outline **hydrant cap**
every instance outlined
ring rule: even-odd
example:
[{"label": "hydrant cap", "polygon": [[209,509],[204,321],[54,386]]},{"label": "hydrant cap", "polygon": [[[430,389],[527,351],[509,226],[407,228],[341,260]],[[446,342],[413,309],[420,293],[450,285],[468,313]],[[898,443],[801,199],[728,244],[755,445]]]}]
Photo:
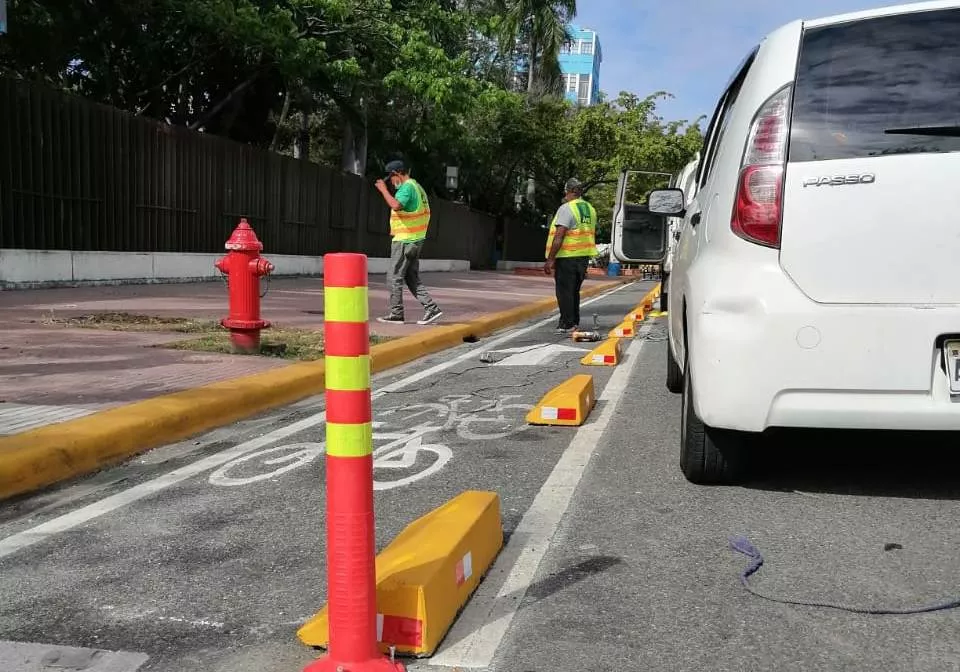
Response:
[{"label": "hydrant cap", "polygon": [[237,251],[263,251],[263,245],[245,218],[240,221],[225,245],[225,249]]}]

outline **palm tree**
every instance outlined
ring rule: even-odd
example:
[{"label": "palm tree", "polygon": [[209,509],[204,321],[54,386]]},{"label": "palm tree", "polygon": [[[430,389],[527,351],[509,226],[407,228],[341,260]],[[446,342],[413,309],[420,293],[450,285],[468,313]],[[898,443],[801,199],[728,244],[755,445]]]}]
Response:
[{"label": "palm tree", "polygon": [[568,24],[577,14],[576,0],[498,0],[502,17],[500,28],[500,38],[505,50],[513,51],[519,43],[527,61],[527,92],[534,92],[538,86],[552,93],[562,94],[562,81],[558,58],[562,48],[570,39],[567,29]]}]

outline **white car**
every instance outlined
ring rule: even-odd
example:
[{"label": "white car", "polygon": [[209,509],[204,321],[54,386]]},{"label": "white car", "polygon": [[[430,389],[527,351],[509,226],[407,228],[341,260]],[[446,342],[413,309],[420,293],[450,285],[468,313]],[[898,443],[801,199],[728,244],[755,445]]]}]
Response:
[{"label": "white car", "polygon": [[678,189],[657,190],[648,195],[649,212],[685,218],[670,277],[669,308],[668,388],[683,393],[680,464],[686,479],[698,483],[730,483],[741,475],[750,438],[772,427],[803,427],[906,430],[960,430],[960,90],[960,2],[923,2],[791,23],[769,34],[743,61],[723,93],[706,134],[692,202]]},{"label": "white car", "polygon": [[[680,217],[667,217],[667,253],[662,265],[660,303],[660,308],[664,311],[668,309],[669,279],[673,264],[673,258],[676,244],[679,239],[684,219]],[[697,192],[695,188],[696,182],[697,168],[701,154],[697,152],[693,161],[689,162],[680,172],[676,180],[675,186],[684,192],[685,201],[688,205]]]}]

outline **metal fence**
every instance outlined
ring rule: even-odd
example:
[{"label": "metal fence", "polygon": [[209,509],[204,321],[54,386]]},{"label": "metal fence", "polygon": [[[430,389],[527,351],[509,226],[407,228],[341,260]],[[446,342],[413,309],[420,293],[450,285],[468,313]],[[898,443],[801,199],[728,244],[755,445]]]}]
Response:
[{"label": "metal fence", "polygon": [[[374,257],[389,256],[388,209],[369,181],[334,169],[154,121],[25,82],[0,77],[0,248],[149,252],[218,252],[241,217],[248,218],[269,254],[318,255],[334,251],[362,252]],[[435,197],[431,201],[433,215],[424,257],[470,260],[475,267],[486,267],[492,258],[496,225],[493,217]]]}]

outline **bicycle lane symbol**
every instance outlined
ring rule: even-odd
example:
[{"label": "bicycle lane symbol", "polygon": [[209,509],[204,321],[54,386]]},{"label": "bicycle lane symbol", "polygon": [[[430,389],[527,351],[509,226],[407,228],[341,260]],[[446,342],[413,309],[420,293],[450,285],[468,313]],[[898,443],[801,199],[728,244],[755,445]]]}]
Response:
[{"label": "bicycle lane symbol", "polygon": [[[375,479],[374,490],[387,490],[404,486],[430,476],[441,470],[453,456],[453,452],[445,445],[422,442],[424,436],[439,430],[440,426],[424,423],[401,432],[379,432],[385,423],[374,421],[374,442],[388,442],[373,451]],[[310,465],[325,453],[325,442],[303,442],[278,446],[249,453],[226,463],[210,474],[208,481],[211,485],[223,487],[237,487],[274,479],[288,472]],[[377,470],[406,470],[415,467],[421,452],[432,453],[436,458],[422,470],[397,480],[379,480],[376,475]]]},{"label": "bicycle lane symbol", "polygon": [[[453,451],[444,444],[423,441],[428,434],[454,429],[461,439],[474,441],[501,439],[528,428],[521,418],[532,406],[515,403],[502,403],[517,397],[509,396],[479,402],[469,395],[448,395],[437,403],[424,403],[386,409],[378,416],[390,417],[402,414],[397,424],[406,424],[423,416],[433,415],[438,424],[428,421],[397,431],[383,431],[387,424],[381,421],[372,422],[374,444],[386,442],[373,451],[374,490],[388,490],[405,486],[438,473],[453,458]],[[325,453],[325,444],[321,442],[305,442],[278,446],[253,452],[228,462],[210,474],[208,483],[222,487],[236,487],[274,479],[284,474],[309,465]],[[383,471],[408,471],[417,467],[423,453],[429,453],[426,466],[418,471],[392,480],[381,478]]]},{"label": "bicycle lane symbol", "polygon": [[434,420],[443,423],[440,429],[444,431],[455,431],[460,438],[467,441],[484,441],[502,439],[528,429],[524,417],[534,406],[518,403],[504,403],[515,399],[519,399],[521,395],[504,395],[494,399],[479,398],[469,395],[446,395],[437,402],[427,402],[386,409],[378,417],[388,417],[403,413],[402,423],[424,416],[433,416]]}]

